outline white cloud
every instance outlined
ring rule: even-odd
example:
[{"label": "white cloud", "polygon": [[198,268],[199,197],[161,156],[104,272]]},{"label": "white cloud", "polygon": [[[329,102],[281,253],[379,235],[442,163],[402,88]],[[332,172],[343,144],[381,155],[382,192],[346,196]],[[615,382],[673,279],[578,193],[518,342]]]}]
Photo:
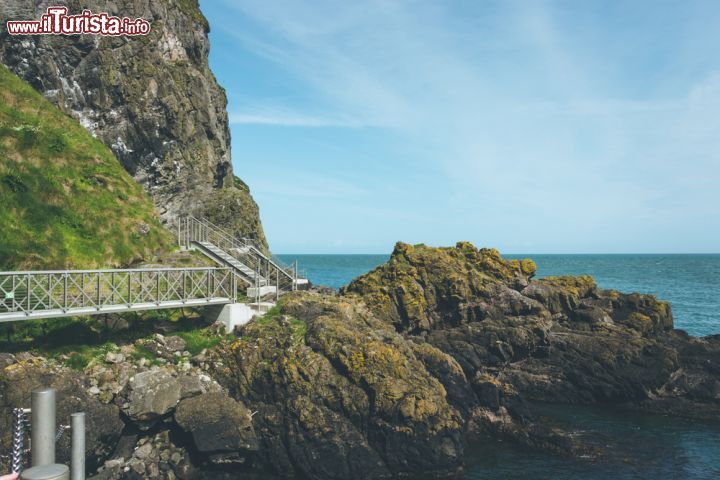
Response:
[{"label": "white cloud", "polygon": [[[286,74],[311,100],[278,102],[277,98],[253,98],[254,105],[232,113],[231,123],[299,127],[382,128],[420,152],[408,169],[420,163],[434,164],[449,187],[428,189],[427,204],[471,217],[481,211],[483,221],[508,230],[507,237],[514,236],[523,220],[535,222],[545,236],[563,236],[575,225],[582,225],[587,239],[612,229],[615,222],[640,231],[651,220],[660,231],[667,217],[682,215],[683,209],[717,216],[718,189],[711,185],[720,173],[720,63],[706,56],[716,41],[695,24],[680,33],[666,29],[661,11],[646,19],[644,6],[626,6],[622,18],[599,17],[588,3],[530,1],[467,2],[460,13],[460,2],[372,1],[353,2],[278,0],[224,1],[226,6],[247,21],[242,30],[233,23],[212,26],[232,35],[241,46]],[[352,186],[311,178],[297,195],[341,198]],[[463,217],[458,228],[483,231]],[[708,51],[682,47],[705,45]],[[272,185],[263,185],[263,191],[274,191]],[[427,186],[407,185],[408,191]],[[280,188],[278,196],[293,189]]]}]

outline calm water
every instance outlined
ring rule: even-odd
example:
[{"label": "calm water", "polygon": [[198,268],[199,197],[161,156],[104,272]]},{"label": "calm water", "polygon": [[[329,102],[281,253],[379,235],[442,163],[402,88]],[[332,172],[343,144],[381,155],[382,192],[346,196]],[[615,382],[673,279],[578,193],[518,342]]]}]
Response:
[{"label": "calm water", "polygon": [[[720,254],[706,255],[526,255],[535,260],[538,266],[538,276],[591,274],[602,288],[611,288],[626,292],[652,293],[664,300],[669,300],[672,304],[676,327],[698,336],[720,333]],[[297,260],[313,283],[338,288],[357,276],[367,272],[386,261],[389,256],[385,255],[278,255],[282,260],[288,262]],[[526,256],[508,256],[508,258],[523,258]]]},{"label": "calm water", "polygon": [[626,479],[720,479],[720,425],[712,425],[675,418],[598,408],[535,405],[535,413],[552,419],[556,425],[574,431],[580,440],[597,448],[600,453],[593,458],[567,458],[540,452],[526,451],[515,445],[493,442],[473,446],[468,453],[466,480],[501,480],[518,478],[575,480]]},{"label": "calm water", "polygon": [[[541,452],[531,452],[500,441],[473,446],[468,454],[466,478],[470,480],[531,479],[591,480],[610,479],[720,479],[720,425],[700,423],[675,418],[611,410],[606,408],[536,406],[536,412],[575,433],[585,441],[601,449],[604,453],[598,458],[572,459]],[[512,258],[532,257],[538,265],[538,276],[591,274],[602,288],[611,288],[626,292],[652,293],[672,303],[676,326],[694,335],[720,334],[720,255],[540,255],[508,256]],[[280,255],[284,261],[298,260],[312,282],[337,288],[386,261],[388,255]]]}]

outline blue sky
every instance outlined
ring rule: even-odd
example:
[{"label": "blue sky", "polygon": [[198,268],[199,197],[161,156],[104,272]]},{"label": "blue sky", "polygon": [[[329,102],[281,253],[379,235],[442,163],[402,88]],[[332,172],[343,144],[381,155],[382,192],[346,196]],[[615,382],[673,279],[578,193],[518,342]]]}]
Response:
[{"label": "blue sky", "polygon": [[211,68],[228,94],[234,170],[253,190],[272,249],[277,253],[388,253],[396,241],[444,246],[466,239],[479,246],[493,246],[506,253],[720,252],[720,1],[511,1],[402,1],[202,0],[201,6],[211,25]]}]

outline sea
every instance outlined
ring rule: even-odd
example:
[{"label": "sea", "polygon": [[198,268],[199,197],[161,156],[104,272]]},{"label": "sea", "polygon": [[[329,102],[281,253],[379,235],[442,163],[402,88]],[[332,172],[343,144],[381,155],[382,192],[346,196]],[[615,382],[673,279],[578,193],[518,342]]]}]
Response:
[{"label": "sea", "polygon": [[[471,445],[468,452],[465,479],[476,480],[528,478],[533,479],[591,480],[608,479],[720,479],[720,422],[699,422],[658,415],[643,414],[608,408],[535,405],[536,414],[565,428],[602,451],[602,455],[585,458],[570,458],[529,450],[501,441]],[[672,303],[675,326],[695,336],[720,334],[720,254],[618,254],[614,255],[584,254],[570,255],[528,254],[504,256],[508,258],[532,258],[538,266],[538,277],[562,275],[592,275],[600,287],[627,292],[649,293]],[[299,267],[314,284],[338,288],[387,261],[390,255],[277,255],[285,263],[298,261]]]}]

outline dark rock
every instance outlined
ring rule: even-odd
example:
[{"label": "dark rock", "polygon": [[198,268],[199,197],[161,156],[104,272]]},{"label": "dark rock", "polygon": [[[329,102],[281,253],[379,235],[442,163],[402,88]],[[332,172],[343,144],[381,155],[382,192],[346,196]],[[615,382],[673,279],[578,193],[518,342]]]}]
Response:
[{"label": "dark rock", "polygon": [[360,304],[337,298],[308,293],[298,293],[281,300],[282,315],[246,325],[241,339],[212,352],[214,365],[223,364],[214,371],[215,377],[257,414],[252,418],[260,442],[258,461],[281,476],[298,475],[321,479],[387,478],[397,474],[446,474],[456,472],[462,465],[464,446],[462,435],[464,421],[459,411],[449,403],[443,384],[428,371],[447,372],[447,385],[457,384],[456,396],[463,396],[462,374],[460,367],[448,356],[428,345],[422,346],[407,341],[390,326],[378,320]]},{"label": "dark rock", "polygon": [[[651,296],[598,289],[592,277],[554,277],[533,281],[521,262],[503,259],[491,249],[476,250],[468,244],[442,249],[398,244],[389,262],[352,282],[341,292],[347,296],[361,298],[376,314],[407,334],[423,333],[425,341],[454,357],[469,379],[490,372],[493,379],[514,389],[529,399],[554,402],[631,404],[647,410],[668,411],[695,417],[712,418],[720,408],[718,340],[712,338],[694,339],[679,331],[674,332],[670,305]],[[492,409],[503,404],[503,395],[496,401],[494,388],[487,382],[474,383],[480,402]]]},{"label": "dark rock", "polygon": [[172,376],[169,372],[155,366],[153,369],[135,374],[130,380],[116,401],[120,404],[122,410],[128,417],[142,429],[148,429],[163,416],[172,412],[180,400],[181,396],[181,385],[177,378]]},{"label": "dark rock", "polygon": [[175,412],[175,419],[178,425],[192,435],[195,445],[199,451],[208,454],[213,454],[215,462],[226,462],[226,456],[216,455],[220,453],[232,453],[258,451],[259,445],[253,428],[251,412],[241,403],[221,393],[209,393],[183,400],[178,406]]}]

